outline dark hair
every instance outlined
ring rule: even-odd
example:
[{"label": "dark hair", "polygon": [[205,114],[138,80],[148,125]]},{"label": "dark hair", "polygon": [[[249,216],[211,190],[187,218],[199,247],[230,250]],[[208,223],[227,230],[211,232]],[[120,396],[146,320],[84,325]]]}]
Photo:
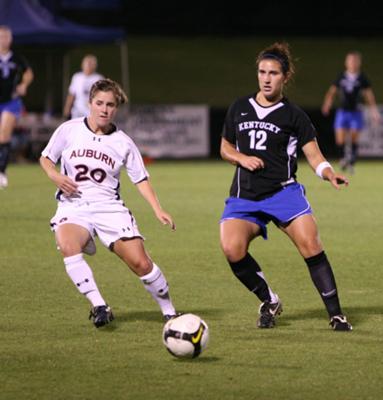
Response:
[{"label": "dark hair", "polygon": [[93,101],[92,100],[99,91],[107,92],[109,91],[113,92],[117,102],[117,106],[128,102],[128,99],[125,93],[118,83],[110,79],[102,79],[97,81],[92,85],[89,96],[89,102]]},{"label": "dark hair", "polygon": [[295,69],[290,50],[288,43],[284,42],[282,43],[276,42],[270,46],[260,52],[257,58],[256,63],[257,69],[260,62],[265,59],[272,59],[278,61],[280,64],[284,75],[290,80],[294,74]]}]

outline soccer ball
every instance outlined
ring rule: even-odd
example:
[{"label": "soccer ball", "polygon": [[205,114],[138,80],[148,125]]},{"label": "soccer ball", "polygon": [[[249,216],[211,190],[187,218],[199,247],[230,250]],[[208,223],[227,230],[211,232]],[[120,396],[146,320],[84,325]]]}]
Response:
[{"label": "soccer ball", "polygon": [[163,329],[163,342],[167,349],[173,356],[181,358],[193,358],[198,357],[207,345],[209,337],[209,329],[206,323],[199,316],[189,313],[187,313],[170,319],[165,325]]}]

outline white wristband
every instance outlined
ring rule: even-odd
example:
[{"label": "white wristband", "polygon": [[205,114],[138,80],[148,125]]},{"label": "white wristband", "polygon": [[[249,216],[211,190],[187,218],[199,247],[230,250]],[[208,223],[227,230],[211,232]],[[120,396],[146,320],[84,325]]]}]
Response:
[{"label": "white wristband", "polygon": [[326,168],[330,168],[332,171],[333,169],[330,163],[326,161],[325,161],[323,162],[322,162],[317,166],[315,171],[318,176],[322,179],[323,179],[323,170]]}]

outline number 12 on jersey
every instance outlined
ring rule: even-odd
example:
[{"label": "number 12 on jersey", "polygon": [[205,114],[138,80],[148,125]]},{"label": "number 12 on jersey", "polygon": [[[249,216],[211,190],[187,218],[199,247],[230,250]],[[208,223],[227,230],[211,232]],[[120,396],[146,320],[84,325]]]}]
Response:
[{"label": "number 12 on jersey", "polygon": [[248,134],[250,137],[250,149],[262,150],[266,150],[266,146],[265,143],[267,139],[267,132],[263,130],[259,130],[257,131],[253,129],[248,132]]}]

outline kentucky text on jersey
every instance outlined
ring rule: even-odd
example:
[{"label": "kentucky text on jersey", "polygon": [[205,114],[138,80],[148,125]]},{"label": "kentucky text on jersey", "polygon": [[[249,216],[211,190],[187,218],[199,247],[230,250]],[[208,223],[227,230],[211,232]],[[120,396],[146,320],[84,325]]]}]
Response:
[{"label": "kentucky text on jersey", "polygon": [[275,125],[269,122],[257,121],[247,121],[245,122],[239,123],[239,131],[242,131],[248,129],[261,129],[270,131],[274,133],[278,133],[281,129]]},{"label": "kentucky text on jersey", "polygon": [[111,157],[106,154],[99,151],[94,150],[90,149],[80,149],[76,150],[73,150],[70,156],[70,159],[75,158],[85,157],[88,158],[93,158],[101,161],[105,163],[113,168],[115,167],[115,161]]}]

